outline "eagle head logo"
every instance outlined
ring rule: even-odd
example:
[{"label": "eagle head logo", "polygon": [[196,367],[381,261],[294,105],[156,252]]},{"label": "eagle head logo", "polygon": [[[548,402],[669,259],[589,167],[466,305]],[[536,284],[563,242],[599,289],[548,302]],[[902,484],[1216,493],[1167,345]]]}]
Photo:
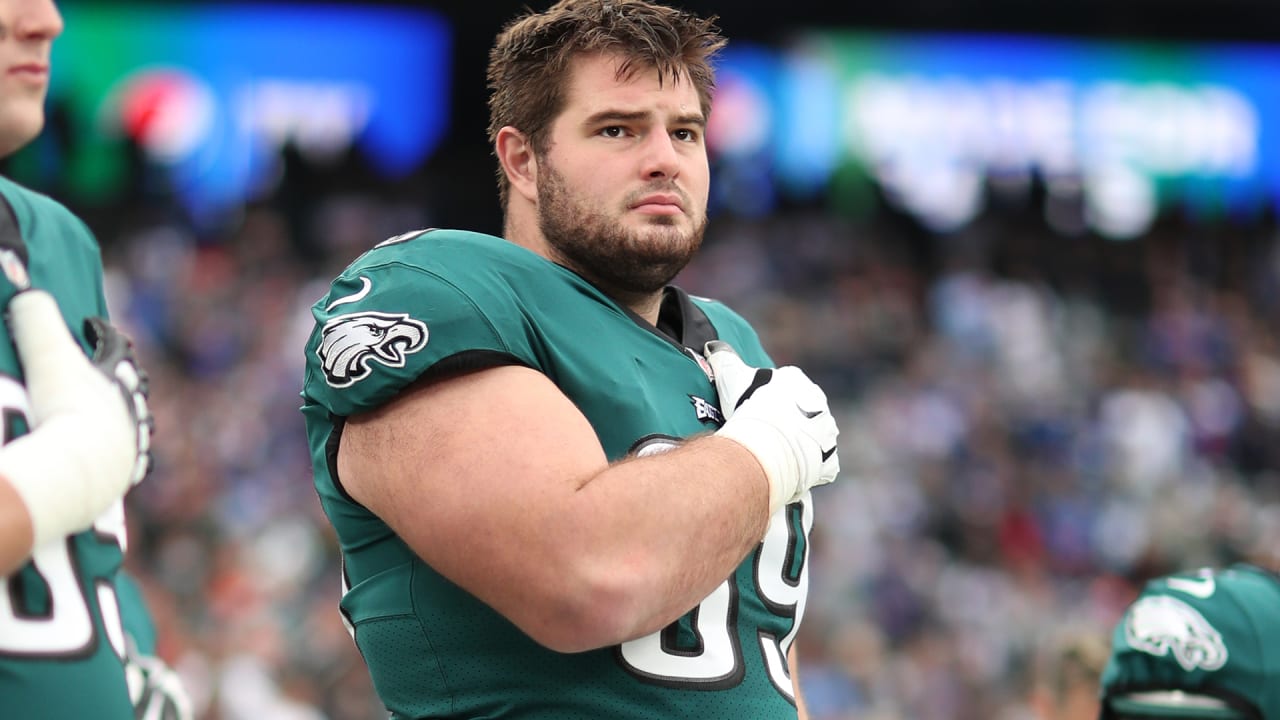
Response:
[{"label": "eagle head logo", "polygon": [[426,325],[403,314],[368,311],[337,316],[322,327],[322,338],[317,352],[328,385],[338,388],[348,387],[371,373],[370,363],[376,361],[390,367],[404,367],[408,355],[419,351],[426,345],[428,334]]},{"label": "eagle head logo", "polygon": [[1182,601],[1170,596],[1156,595],[1141,598],[1131,607],[1125,622],[1125,633],[1128,644],[1135,649],[1157,656],[1171,655],[1185,671],[1190,672],[1198,668],[1208,671],[1218,670],[1226,664],[1229,654],[1221,634],[1194,608]]}]

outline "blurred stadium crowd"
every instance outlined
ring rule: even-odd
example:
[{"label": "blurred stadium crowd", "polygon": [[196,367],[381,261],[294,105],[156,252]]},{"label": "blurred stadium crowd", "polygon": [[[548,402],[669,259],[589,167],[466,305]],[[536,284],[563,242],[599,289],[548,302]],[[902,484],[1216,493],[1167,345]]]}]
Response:
[{"label": "blurred stadium crowd", "polygon": [[[778,362],[803,365],[827,390],[842,419],[843,480],[818,492],[811,593],[801,640],[802,680],[813,720],[1032,720],[1032,692],[1046,679],[1045,664],[1063,639],[1105,635],[1146,578],[1171,570],[1248,558],[1271,561],[1266,549],[1280,547],[1280,445],[1273,441],[1280,422],[1280,245],[1274,218],[1194,220],[1172,210],[1142,238],[1120,242],[1050,230],[1033,186],[1011,196],[993,193],[980,220],[952,234],[936,235],[878,202],[856,216],[797,206],[764,218],[713,216],[702,254],[677,281],[689,291],[721,298],[756,323]],[[199,236],[180,220],[135,208],[99,223],[113,311],[136,339],[153,380],[157,470],[128,500],[132,526],[130,562],[157,614],[161,654],[181,669],[204,719],[357,720],[383,715],[336,608],[340,587],[337,553],[313,491],[298,394],[310,305],[337,271],[374,242],[434,222],[430,198],[345,190],[308,194],[286,176],[283,193],[252,206],[220,237]]]}]

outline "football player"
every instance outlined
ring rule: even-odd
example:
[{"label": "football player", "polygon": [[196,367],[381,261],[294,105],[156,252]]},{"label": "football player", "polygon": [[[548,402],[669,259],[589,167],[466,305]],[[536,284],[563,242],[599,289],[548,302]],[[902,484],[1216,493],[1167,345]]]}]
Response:
[{"label": "football player", "polygon": [[[152,422],[146,403],[146,382],[127,339],[107,322],[100,253],[93,235],[70,211],[49,198],[0,177],[0,306],[5,307],[5,322],[0,329],[0,403],[4,422],[0,458],[0,693],[5,717],[24,718],[130,720],[136,715],[126,678],[127,650],[116,581],[126,544],[121,496],[147,473]],[[52,41],[62,30],[62,19],[51,0],[0,0],[0,155],[8,156],[34,138],[41,131]]]},{"label": "football player", "polygon": [[506,238],[452,230],[415,231],[383,242],[349,265],[315,306],[303,394],[316,488],[342,548],[344,593],[339,607],[393,718],[645,719],[650,718],[795,718],[804,714],[797,686],[794,642],[806,603],[813,488],[837,476],[837,428],[823,391],[795,367],[775,368],[753,328],[727,306],[669,285],[699,247],[707,219],[709,165],[704,137],[713,87],[712,58],[724,42],[711,20],[641,0],[567,0],[516,19],[499,36],[490,54],[490,137],[497,159]]},{"label": "football player", "polygon": [[1272,656],[1280,652],[1280,575],[1255,565],[1238,564],[1223,570],[1204,569],[1194,573],[1180,573],[1150,581],[1127,611],[1113,632],[1111,657],[1102,675],[1102,720],[1150,720],[1166,718],[1189,720],[1270,720],[1280,717],[1280,659]]}]

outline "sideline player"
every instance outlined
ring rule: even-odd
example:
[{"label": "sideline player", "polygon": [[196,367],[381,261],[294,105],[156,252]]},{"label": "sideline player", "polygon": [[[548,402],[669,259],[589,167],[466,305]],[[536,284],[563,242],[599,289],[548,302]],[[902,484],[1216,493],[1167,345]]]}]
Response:
[{"label": "sideline player", "polygon": [[837,429],[823,392],[796,367],[774,368],[752,327],[731,309],[668,284],[699,248],[707,217],[709,166],[704,138],[714,80],[710,62],[724,41],[710,20],[641,0],[568,0],[517,19],[500,34],[490,56],[490,136],[499,164],[506,239],[452,230],[412,232],[383,242],[350,265],[315,306],[303,394],[317,490],[342,547],[345,591],[340,604],[381,698],[395,718],[647,719],[652,718],[795,718],[802,714],[793,651],[808,589],[808,540],[814,514],[810,488],[835,480]]},{"label": "sideline player", "polygon": [[1222,570],[1205,569],[1192,573],[1180,573],[1150,581],[1127,611],[1113,632],[1111,657],[1102,675],[1102,720],[1150,720],[1167,717],[1188,720],[1270,720],[1280,717],[1280,592],[1280,575],[1262,567],[1241,563]]},{"label": "sideline player", "polygon": [[[0,329],[0,412],[4,422],[0,453],[0,691],[1,715],[17,718],[131,720],[136,716],[131,694],[139,699],[138,713],[146,713],[159,694],[150,687],[160,676],[129,658],[116,583],[126,542],[121,497],[148,472],[151,420],[145,399],[146,384],[127,339],[107,322],[100,252],[93,235],[76,216],[51,199],[0,177],[0,306],[5,307],[5,324]],[[43,126],[51,44],[64,25],[52,0],[0,0],[0,156],[8,156],[36,137]],[[170,719],[191,717],[180,688],[156,707],[167,705]],[[126,681],[126,666],[135,668],[133,686]]]}]

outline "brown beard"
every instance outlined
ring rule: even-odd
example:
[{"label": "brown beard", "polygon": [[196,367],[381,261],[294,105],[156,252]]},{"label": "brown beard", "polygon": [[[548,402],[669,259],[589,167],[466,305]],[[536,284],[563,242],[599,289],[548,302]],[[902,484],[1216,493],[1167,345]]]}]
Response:
[{"label": "brown beard", "polygon": [[[538,185],[539,227],[546,241],[558,256],[556,260],[577,272],[610,295],[650,294],[661,290],[687,265],[701,245],[706,226],[705,216],[689,234],[682,234],[670,217],[656,217],[643,235],[620,228],[614,220],[578,201],[569,191],[563,177],[544,160],[541,165],[543,171]],[[645,189],[643,193],[672,192],[688,197],[669,183]]]}]

